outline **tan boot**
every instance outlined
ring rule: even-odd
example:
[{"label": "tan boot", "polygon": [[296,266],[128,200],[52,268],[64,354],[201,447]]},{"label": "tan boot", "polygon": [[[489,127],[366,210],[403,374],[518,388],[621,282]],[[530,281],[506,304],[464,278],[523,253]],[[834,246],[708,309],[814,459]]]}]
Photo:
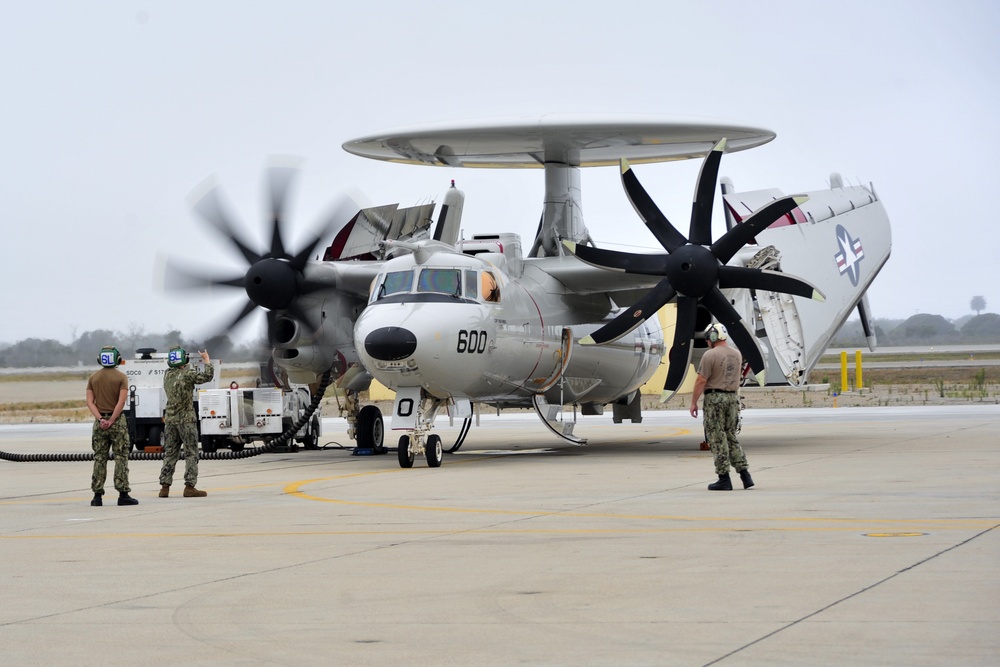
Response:
[{"label": "tan boot", "polygon": [[207,492],[197,489],[193,486],[186,485],[183,493],[183,497],[203,497],[207,496]]},{"label": "tan boot", "polygon": [[158,496],[161,498],[165,498],[169,497],[169,493],[170,485],[168,484],[162,484]]}]

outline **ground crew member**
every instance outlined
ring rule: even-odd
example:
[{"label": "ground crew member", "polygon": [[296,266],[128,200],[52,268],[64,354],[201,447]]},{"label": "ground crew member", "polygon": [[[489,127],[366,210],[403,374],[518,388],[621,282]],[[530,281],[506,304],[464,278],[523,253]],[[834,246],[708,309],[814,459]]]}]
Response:
[{"label": "ground crew member", "polygon": [[126,376],[116,368],[121,361],[118,349],[107,345],[101,350],[98,360],[103,368],[90,375],[86,388],[87,407],[95,419],[92,431],[92,448],[94,453],[92,479],[92,490],[94,494],[91,506],[102,506],[109,454],[109,449],[114,457],[114,488],[119,491],[118,505],[136,505],[139,501],[129,496],[128,457],[130,442],[126,420],[122,415],[128,393],[128,381]]},{"label": "ground crew member", "polygon": [[708,490],[733,490],[729,467],[735,468],[739,474],[746,490],[754,485],[745,455],[736,437],[740,406],[737,392],[742,372],[742,357],[737,349],[727,344],[728,334],[724,325],[717,323],[705,330],[710,349],[702,356],[689,410],[693,418],[698,416],[697,400],[704,394],[704,426],[709,445],[713,454],[718,481],[709,485]]},{"label": "ground crew member", "polygon": [[193,400],[194,386],[211,380],[215,374],[207,350],[199,353],[205,365],[201,371],[188,367],[188,354],[183,348],[175,347],[168,352],[168,369],[164,376],[163,385],[167,399],[164,420],[164,430],[165,444],[163,461],[159,479],[161,486],[159,497],[168,498],[176,463],[182,447],[185,465],[183,497],[205,497],[207,493],[196,488],[198,473],[198,435]]}]

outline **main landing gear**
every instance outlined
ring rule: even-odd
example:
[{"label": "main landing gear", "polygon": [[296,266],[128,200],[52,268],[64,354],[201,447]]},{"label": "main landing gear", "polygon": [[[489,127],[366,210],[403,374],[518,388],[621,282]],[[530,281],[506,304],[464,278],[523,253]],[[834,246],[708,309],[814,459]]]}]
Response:
[{"label": "main landing gear", "polygon": [[353,455],[366,455],[385,454],[387,450],[384,445],[384,425],[382,413],[378,407],[374,405],[359,406],[357,391],[347,391],[344,411],[348,424],[348,437],[357,442]]}]

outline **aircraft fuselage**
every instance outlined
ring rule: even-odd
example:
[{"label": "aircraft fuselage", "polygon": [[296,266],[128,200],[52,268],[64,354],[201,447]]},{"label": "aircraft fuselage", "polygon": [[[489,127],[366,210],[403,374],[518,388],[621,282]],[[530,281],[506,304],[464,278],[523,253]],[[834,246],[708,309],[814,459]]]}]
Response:
[{"label": "aircraft fuselage", "polygon": [[574,344],[597,328],[609,311],[609,301],[597,299],[581,310],[579,296],[568,294],[544,273],[528,271],[516,279],[489,260],[456,252],[438,252],[420,262],[414,254],[389,260],[375,281],[369,303],[355,324],[355,344],[364,365],[375,378],[391,389],[421,386],[428,394],[439,399],[458,398],[505,405],[529,403],[532,394],[545,394],[550,403],[608,403],[633,393],[653,375],[663,355],[662,333],[656,320],[613,344],[599,347]]}]

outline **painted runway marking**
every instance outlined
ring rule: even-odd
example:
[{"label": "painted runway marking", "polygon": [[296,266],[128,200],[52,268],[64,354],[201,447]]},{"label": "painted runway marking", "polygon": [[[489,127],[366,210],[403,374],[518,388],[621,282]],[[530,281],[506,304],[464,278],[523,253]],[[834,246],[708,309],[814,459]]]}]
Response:
[{"label": "painted runway marking", "polygon": [[[288,531],[207,532],[203,533],[190,532],[126,533],[97,533],[82,535],[39,534],[35,535],[0,535],[0,540],[22,541],[41,540],[169,539],[226,538],[275,538],[349,536],[447,536],[456,534],[456,527],[437,529],[408,530],[404,529],[370,530]],[[673,527],[651,528],[563,528],[539,529],[473,528],[463,527],[458,532],[463,535],[475,534],[482,535],[648,535],[690,533],[786,533],[805,532],[826,533],[847,532],[870,536],[860,531],[859,526],[809,526],[765,527],[751,528],[740,527]],[[939,531],[973,530],[994,526],[991,522],[973,522],[960,520],[954,525],[942,525],[935,527]],[[927,533],[913,533],[914,536]]]}]

